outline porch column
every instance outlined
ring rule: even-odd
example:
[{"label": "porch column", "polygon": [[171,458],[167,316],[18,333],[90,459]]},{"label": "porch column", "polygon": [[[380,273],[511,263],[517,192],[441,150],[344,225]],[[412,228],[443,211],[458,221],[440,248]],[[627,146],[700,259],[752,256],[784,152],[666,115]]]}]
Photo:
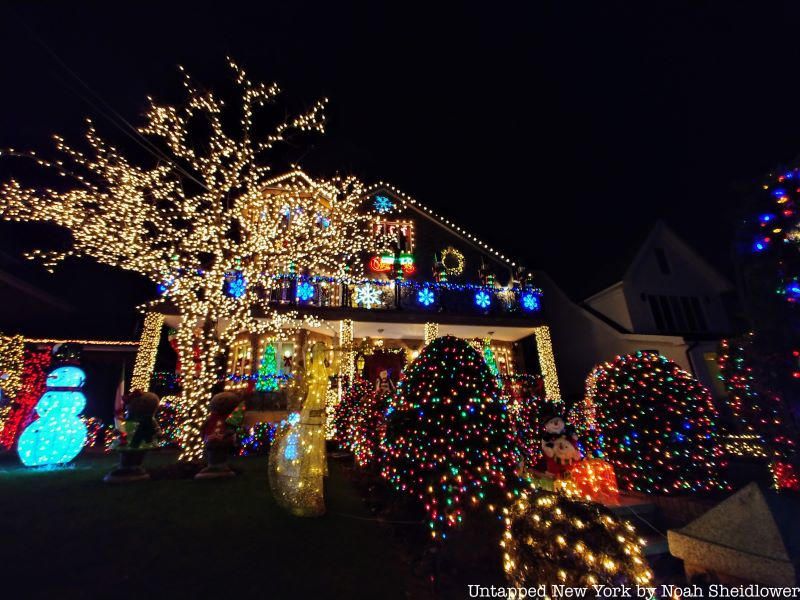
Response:
[{"label": "porch column", "polygon": [[424,345],[426,346],[435,339],[439,336],[439,324],[434,322],[425,323],[424,330]]},{"label": "porch column", "polygon": [[560,391],[549,326],[538,326],[534,330],[541,372],[544,379],[545,395],[547,400],[554,401],[561,400]]},{"label": "porch column", "polygon": [[164,320],[164,315],[154,312],[149,312],[145,316],[141,338],[135,360],[131,381],[130,390],[137,390],[148,391],[154,368],[162,327]]},{"label": "porch column", "polygon": [[353,322],[347,318],[340,321],[339,344],[341,349],[341,353],[339,387],[339,395],[341,400],[342,392],[342,381],[345,377],[350,385],[353,383],[355,374],[355,360],[353,349]]}]

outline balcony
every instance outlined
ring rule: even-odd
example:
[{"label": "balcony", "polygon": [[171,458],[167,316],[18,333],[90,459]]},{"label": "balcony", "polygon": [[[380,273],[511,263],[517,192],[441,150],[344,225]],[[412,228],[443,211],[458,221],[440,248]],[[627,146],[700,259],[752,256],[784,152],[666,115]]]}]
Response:
[{"label": "balcony", "polygon": [[271,303],[302,308],[333,309],[379,312],[399,311],[433,315],[445,313],[464,316],[493,317],[540,318],[542,310],[542,291],[532,287],[509,287],[505,288],[472,284],[436,282],[421,282],[413,280],[375,280],[346,281],[327,277],[286,275],[274,277],[270,297]]}]

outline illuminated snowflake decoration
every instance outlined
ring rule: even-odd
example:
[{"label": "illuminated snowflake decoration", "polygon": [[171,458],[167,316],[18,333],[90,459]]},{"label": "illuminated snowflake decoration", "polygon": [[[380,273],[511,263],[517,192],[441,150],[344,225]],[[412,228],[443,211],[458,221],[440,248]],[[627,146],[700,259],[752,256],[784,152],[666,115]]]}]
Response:
[{"label": "illuminated snowflake decoration", "polygon": [[479,307],[483,309],[487,308],[491,302],[491,298],[489,294],[485,291],[481,290],[476,293],[474,298],[475,304]]},{"label": "illuminated snowflake decoration", "polygon": [[394,203],[390,199],[385,196],[380,195],[375,197],[374,202],[374,206],[377,212],[382,214],[386,213],[390,211],[395,207]]},{"label": "illuminated snowflake decoration", "polygon": [[241,298],[246,293],[246,280],[243,273],[237,270],[227,274],[225,280],[225,286],[224,290],[226,295],[233,298]]},{"label": "illuminated snowflake decoration", "polygon": [[431,305],[435,300],[435,296],[433,292],[428,288],[424,288],[419,291],[417,297],[419,303],[426,307]]},{"label": "illuminated snowflake decoration", "polygon": [[357,304],[363,305],[365,308],[370,309],[375,305],[381,304],[381,295],[379,290],[374,286],[367,284],[365,284],[356,288],[356,294],[355,299]]},{"label": "illuminated snowflake decoration", "polygon": [[298,284],[296,292],[297,298],[304,302],[309,300],[313,297],[314,293],[314,287],[310,282],[305,281]]},{"label": "illuminated snowflake decoration", "polygon": [[530,311],[538,311],[540,308],[540,303],[539,299],[536,295],[531,293],[527,293],[522,296],[521,301],[522,306],[525,310]]}]

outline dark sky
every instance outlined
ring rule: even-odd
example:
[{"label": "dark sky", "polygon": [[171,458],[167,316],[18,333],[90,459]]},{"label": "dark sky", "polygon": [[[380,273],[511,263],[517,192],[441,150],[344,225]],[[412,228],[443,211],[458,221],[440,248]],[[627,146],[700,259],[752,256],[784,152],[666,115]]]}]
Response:
[{"label": "dark sky", "polygon": [[[736,186],[756,182],[770,169],[795,157],[800,149],[798,3],[728,2],[571,2],[389,3],[217,2],[205,9],[200,3],[137,2],[4,4],[0,9],[0,145],[46,149],[50,132],[78,137],[83,116],[93,116],[112,139],[119,133],[74,91],[81,88],[40,43],[44,43],[102,99],[133,123],[139,123],[146,95],[176,101],[180,83],[174,66],[180,62],[202,83],[213,88],[225,82],[225,57],[228,53],[259,79],[278,81],[287,92],[288,106],[302,106],[323,95],[331,98],[328,133],[305,150],[302,162],[314,173],[353,172],[368,180],[384,179],[468,227],[488,241],[521,258],[528,266],[547,270],[569,290],[582,294],[598,263],[611,262],[660,217],[723,269],[729,270],[729,240],[741,199]],[[19,249],[22,228],[2,225],[5,252]]]}]

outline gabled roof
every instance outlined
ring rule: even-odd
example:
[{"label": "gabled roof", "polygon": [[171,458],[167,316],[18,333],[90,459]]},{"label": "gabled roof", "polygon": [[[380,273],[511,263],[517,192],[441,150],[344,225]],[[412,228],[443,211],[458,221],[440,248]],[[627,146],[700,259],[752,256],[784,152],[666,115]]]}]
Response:
[{"label": "gabled roof", "polygon": [[[436,212],[394,186],[384,181],[380,181],[366,187],[364,195],[372,195],[379,191],[389,194],[401,204],[403,209],[411,210],[433,222],[475,249],[506,268],[513,269],[522,266],[520,262],[490,246],[479,238],[445,217],[436,213]],[[301,169],[297,167],[290,171],[276,176],[263,183],[264,189],[274,188],[279,189],[298,181],[313,187],[320,187],[318,183]]]},{"label": "gabled roof", "polygon": [[651,229],[643,235],[635,235],[630,238],[630,242],[623,251],[617,253],[616,258],[606,261],[586,275],[586,288],[580,291],[580,298],[588,299],[620,283],[628,277],[642,260],[646,257],[647,251],[653,241],[663,235],[684,252],[692,255],[692,263],[700,269],[704,271],[706,279],[721,290],[729,290],[732,286],[726,277],[662,220],[658,220]]},{"label": "gabled roof", "polygon": [[490,246],[477,237],[450,220],[431,209],[392,185],[382,181],[380,181],[366,188],[366,194],[372,195],[378,192],[388,193],[400,202],[403,208],[411,210],[433,222],[489,258],[509,269],[513,269],[522,266],[520,262]]}]

